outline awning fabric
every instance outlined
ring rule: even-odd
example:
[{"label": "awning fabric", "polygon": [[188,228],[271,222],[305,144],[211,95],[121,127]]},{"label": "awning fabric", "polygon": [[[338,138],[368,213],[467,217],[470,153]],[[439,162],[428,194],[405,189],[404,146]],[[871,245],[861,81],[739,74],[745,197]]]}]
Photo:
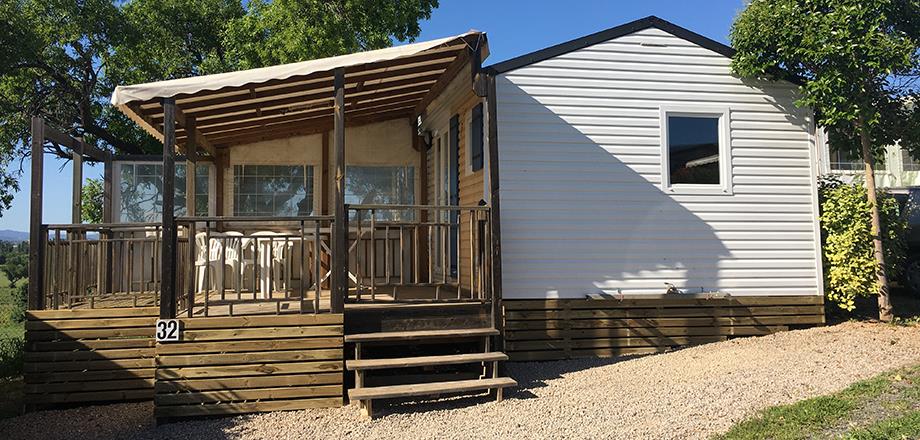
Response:
[{"label": "awning fabric", "polygon": [[[255,69],[116,87],[111,99],[111,103],[157,138],[161,139],[162,110],[160,104],[162,98],[174,98],[181,117],[194,117],[200,133],[207,139],[214,138],[214,143],[237,142],[251,139],[263,129],[278,132],[297,122],[331,116],[323,110],[331,107],[331,92],[331,79],[336,69],[344,68],[346,72],[346,96],[352,97],[348,111],[355,111],[358,116],[369,114],[367,108],[376,108],[393,112],[419,102],[427,86],[434,85],[436,76],[447,71],[449,66],[476,44],[484,43],[485,35],[477,31],[470,31],[460,35],[377,50]],[[180,123],[178,137],[180,144],[186,137]],[[487,54],[487,45],[483,51],[483,59]]]}]

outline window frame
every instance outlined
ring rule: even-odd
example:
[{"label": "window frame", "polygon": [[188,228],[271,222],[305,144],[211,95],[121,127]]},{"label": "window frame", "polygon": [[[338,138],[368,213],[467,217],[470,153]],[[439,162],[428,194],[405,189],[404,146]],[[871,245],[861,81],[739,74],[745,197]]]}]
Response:
[{"label": "window frame", "polygon": [[[679,106],[660,106],[660,115],[661,171],[660,169],[661,188],[664,192],[672,194],[727,195],[733,194],[731,155],[730,108],[719,106],[695,105],[681,105]],[[669,124],[669,117],[718,118],[720,184],[670,184]]]}]

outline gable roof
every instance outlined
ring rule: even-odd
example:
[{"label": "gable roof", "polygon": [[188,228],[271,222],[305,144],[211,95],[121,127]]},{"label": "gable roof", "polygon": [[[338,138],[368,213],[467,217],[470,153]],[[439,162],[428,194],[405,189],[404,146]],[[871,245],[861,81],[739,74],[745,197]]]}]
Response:
[{"label": "gable roof", "polygon": [[490,66],[486,69],[493,73],[503,73],[609,40],[630,34],[647,28],[656,28],[715,52],[729,58],[734,56],[735,50],[729,46],[689,30],[655,16],[650,16],[598,32],[513,58]]}]

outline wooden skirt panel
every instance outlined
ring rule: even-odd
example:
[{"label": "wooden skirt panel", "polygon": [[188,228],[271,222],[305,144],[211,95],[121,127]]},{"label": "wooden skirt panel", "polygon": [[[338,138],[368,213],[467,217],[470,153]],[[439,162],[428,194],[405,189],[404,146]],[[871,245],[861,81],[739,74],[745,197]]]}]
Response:
[{"label": "wooden skirt panel", "polygon": [[621,299],[601,299],[503,300],[505,351],[512,361],[551,360],[585,357],[604,357],[661,352],[674,347],[721,341],[731,337],[764,335],[801,326],[823,325],[824,321],[824,304],[822,296],[777,296],[737,297],[707,294],[697,295],[669,295],[627,296]]},{"label": "wooden skirt panel", "polygon": [[343,314],[338,314],[252,317],[181,318],[182,341],[157,344],[156,352],[155,416],[159,418],[171,418],[341,406],[343,402]]},{"label": "wooden skirt panel", "polygon": [[138,308],[28,311],[26,326],[26,350],[24,356],[25,401],[30,406],[51,404],[88,403],[149,399],[153,397],[155,357],[154,324],[159,312],[158,308]]}]

